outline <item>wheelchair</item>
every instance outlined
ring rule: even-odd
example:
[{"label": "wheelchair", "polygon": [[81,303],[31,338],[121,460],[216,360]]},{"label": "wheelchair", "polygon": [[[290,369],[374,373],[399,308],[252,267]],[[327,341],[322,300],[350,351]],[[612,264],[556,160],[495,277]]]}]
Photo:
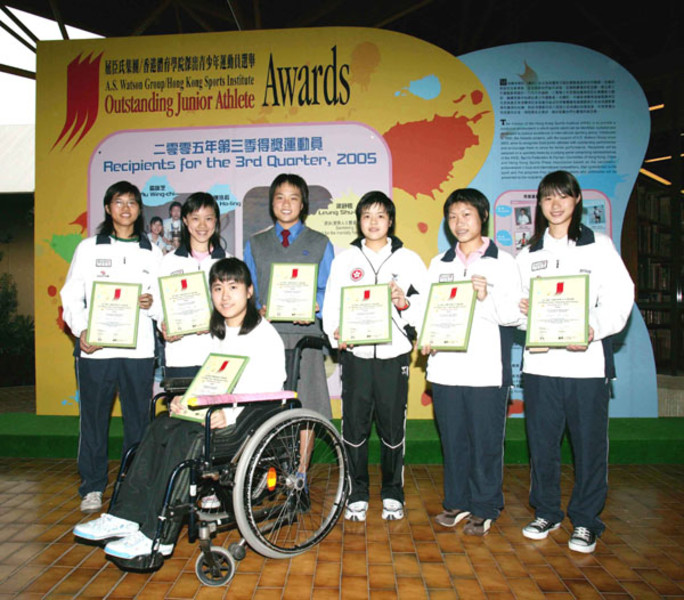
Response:
[{"label": "wheelchair", "polygon": [[[344,508],[349,490],[347,459],[340,434],[327,419],[314,411],[301,408],[295,392],[277,392],[262,404],[255,419],[246,418],[231,437],[231,444],[222,443],[209,426],[212,412],[239,402],[239,395],[231,396],[228,403],[208,405],[201,452],[176,466],[169,478],[150,555],[127,560],[106,556],[122,570],[147,572],[160,569],[164,559],[159,549],[168,527],[173,521],[177,527],[187,518],[189,539],[192,544],[198,540],[201,551],[194,566],[197,577],[206,586],[220,586],[229,583],[235,574],[238,562],[246,556],[246,545],[265,557],[279,559],[297,556],[321,542],[336,524]],[[297,345],[286,388],[296,388],[302,349],[311,347],[323,348],[324,338],[305,337]],[[171,380],[164,383],[165,391],[154,398],[152,410],[154,416],[158,400],[183,393],[190,380]],[[217,533],[237,527],[242,539],[226,548],[211,544]],[[110,505],[113,505],[135,452],[133,447],[122,461]],[[218,498],[217,507],[203,508],[201,499],[210,496]],[[301,462],[307,463],[306,478],[297,476]]]}]

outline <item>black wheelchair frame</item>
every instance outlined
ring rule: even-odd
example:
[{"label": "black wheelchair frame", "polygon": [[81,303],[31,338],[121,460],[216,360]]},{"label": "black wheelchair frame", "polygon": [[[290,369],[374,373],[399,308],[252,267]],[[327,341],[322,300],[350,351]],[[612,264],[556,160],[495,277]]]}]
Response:
[{"label": "black wheelchair frame", "polygon": [[[159,550],[168,522],[187,518],[189,540],[193,544],[198,538],[201,551],[195,566],[196,575],[205,585],[218,586],[230,582],[236,572],[236,562],[245,558],[247,545],[268,558],[286,558],[298,555],[319,543],[332,530],[345,506],[349,488],[347,459],[340,434],[326,418],[313,411],[302,408],[295,394],[282,393],[257,422],[246,421],[231,448],[232,456],[218,456],[216,439],[209,425],[212,413],[233,403],[208,406],[201,456],[187,459],[176,466],[169,478],[150,555],[128,560],[108,556],[120,569],[134,571],[152,571],[161,567],[164,559]],[[325,338],[306,336],[295,347],[293,366],[288,372],[287,389],[296,389],[302,350],[306,348],[323,348]],[[216,534],[236,527],[242,539],[227,548],[211,545]],[[123,458],[110,504],[114,503],[136,450],[132,447]],[[173,499],[178,481],[187,470],[189,479],[189,490],[186,500],[175,505]],[[151,417],[155,416],[158,400],[183,392],[169,382],[169,389],[155,397],[152,404]],[[199,499],[214,493],[221,503],[218,509],[201,509]],[[306,478],[296,476],[303,461],[306,467]]]}]

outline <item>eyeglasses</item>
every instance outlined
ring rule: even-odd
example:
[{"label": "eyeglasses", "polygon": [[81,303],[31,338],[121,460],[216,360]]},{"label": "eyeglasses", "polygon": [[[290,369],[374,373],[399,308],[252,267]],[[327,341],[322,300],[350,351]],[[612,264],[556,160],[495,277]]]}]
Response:
[{"label": "eyeglasses", "polygon": [[111,202],[111,204],[113,204],[118,208],[130,208],[134,206],[138,206],[138,205],[137,201],[133,200],[126,200],[116,199]]}]

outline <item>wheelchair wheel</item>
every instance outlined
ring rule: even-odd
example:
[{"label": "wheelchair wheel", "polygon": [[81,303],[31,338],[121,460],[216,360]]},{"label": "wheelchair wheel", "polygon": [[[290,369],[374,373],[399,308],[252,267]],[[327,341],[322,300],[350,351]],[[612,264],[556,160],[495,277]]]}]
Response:
[{"label": "wheelchair wheel", "polygon": [[[340,435],[329,421],[314,411],[303,409],[291,409],[274,415],[259,427],[247,444],[237,465],[233,495],[235,518],[241,534],[253,549],[268,558],[285,558],[297,555],[317,544],[330,532],[343,510],[347,492],[347,460]],[[297,476],[302,460],[302,449],[309,457],[306,479]]]},{"label": "wheelchair wheel", "polygon": [[198,557],[195,566],[195,571],[198,578],[202,583],[208,586],[221,586],[231,581],[235,574],[236,570],[236,563],[229,551],[222,547],[216,546],[212,546],[210,549],[215,565],[210,565],[208,560],[203,552]]}]

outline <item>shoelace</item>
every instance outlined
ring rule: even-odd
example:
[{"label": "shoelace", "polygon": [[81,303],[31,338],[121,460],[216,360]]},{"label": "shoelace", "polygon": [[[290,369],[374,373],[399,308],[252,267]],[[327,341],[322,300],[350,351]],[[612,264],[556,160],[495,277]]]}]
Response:
[{"label": "shoelace", "polygon": [[577,527],[573,533],[573,538],[579,538],[585,541],[590,541],[591,533],[588,528],[582,527]]},{"label": "shoelace", "polygon": [[536,518],[531,525],[536,527],[545,528],[550,522],[542,518]]}]

